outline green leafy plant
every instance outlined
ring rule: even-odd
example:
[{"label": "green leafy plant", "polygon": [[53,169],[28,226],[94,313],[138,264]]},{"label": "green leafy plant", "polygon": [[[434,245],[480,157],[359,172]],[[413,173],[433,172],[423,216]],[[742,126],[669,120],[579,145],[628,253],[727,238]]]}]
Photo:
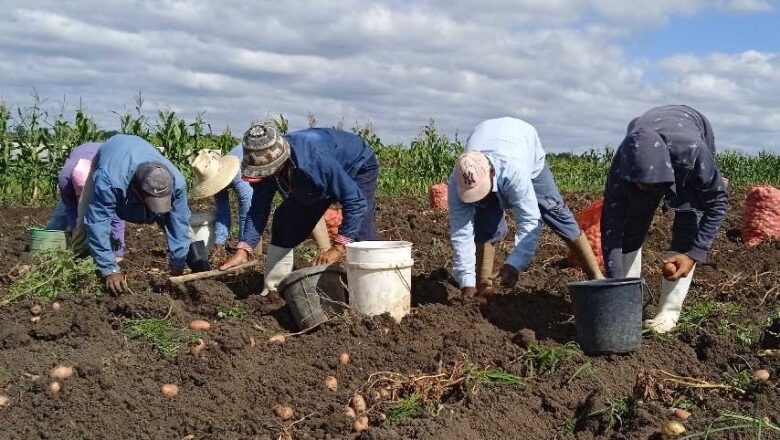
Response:
[{"label": "green leafy plant", "polygon": [[[702,439],[710,438],[711,435],[722,432],[752,432],[755,440],[761,440],[765,438],[775,438],[774,436],[780,435],[780,425],[766,417],[761,417],[736,413],[728,411],[724,411],[720,413],[719,417],[709,424],[705,430],[701,432],[697,432],[681,437],[680,440],[703,438]],[[765,433],[773,433],[773,437],[765,437]]]},{"label": "green leafy plant", "polygon": [[218,308],[217,315],[218,319],[229,320],[244,320],[248,316],[249,312],[244,308],[240,306],[233,306],[231,307],[222,307]]},{"label": "green leafy plant", "polygon": [[403,419],[415,417],[423,414],[425,410],[421,396],[417,394],[411,394],[397,401],[391,406],[387,414],[386,424],[391,424]]},{"label": "green leafy plant", "polygon": [[745,391],[750,385],[752,380],[751,376],[751,372],[746,369],[739,369],[735,367],[731,367],[731,371],[727,371],[722,374],[727,383],[733,387],[739,390]]},{"label": "green leafy plant", "polygon": [[592,418],[597,417],[601,419],[604,425],[607,430],[620,429],[623,425],[624,421],[631,417],[633,410],[633,399],[627,396],[608,400],[606,406],[587,414],[586,418]]},{"label": "green leafy plant", "polygon": [[487,368],[481,369],[473,365],[467,365],[464,369],[465,377],[467,383],[475,382],[482,385],[524,385],[527,383],[527,379],[513,374],[501,369],[493,368]]},{"label": "green leafy plant", "polygon": [[22,299],[33,298],[46,301],[54,300],[58,294],[66,293],[75,294],[99,293],[100,290],[94,262],[91,258],[80,259],[76,257],[73,251],[65,249],[49,249],[33,253],[33,263],[8,289],[4,295],[0,296],[0,305],[11,303]]},{"label": "green leafy plant", "polygon": [[528,351],[521,356],[519,360],[522,362],[526,370],[526,374],[530,377],[546,374],[552,374],[561,366],[569,362],[576,357],[581,355],[582,353],[576,343],[571,342],[563,345],[545,345],[533,343],[528,347]]},{"label": "green leafy plant", "polygon": [[151,318],[128,320],[126,323],[126,328],[130,337],[142,339],[149,343],[165,356],[174,356],[178,355],[182,347],[198,339],[196,334],[189,330],[178,327],[167,319]]}]

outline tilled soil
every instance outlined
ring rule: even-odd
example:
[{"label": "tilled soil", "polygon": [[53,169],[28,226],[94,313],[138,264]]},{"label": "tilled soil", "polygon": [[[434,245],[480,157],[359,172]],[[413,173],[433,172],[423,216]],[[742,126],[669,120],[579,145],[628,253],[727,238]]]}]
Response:
[{"label": "tilled soil", "polygon": [[[778,321],[764,334],[765,319],[780,310],[780,244],[772,243],[746,249],[736,237],[743,193],[733,194],[732,209],[707,263],[698,268],[686,309],[710,302],[720,304],[698,325],[688,325],[669,337],[645,336],[641,350],[631,355],[591,357],[578,354],[551,373],[532,375],[526,362],[529,333],[544,347],[560,347],[576,339],[566,282],[583,279],[581,271],[563,265],[566,246],[545,228],[538,254],[514,290],[502,292],[485,305],[461,300],[452,281],[446,214],[428,210],[421,200],[381,200],[377,223],[383,238],[414,241],[413,312],[398,324],[388,317],[339,316],[309,332],[289,336],[282,346],[267,342],[271,335],[298,331],[290,313],[279,296],[260,297],[262,275],[254,273],[217,280],[195,281],[182,290],[167,289],[158,270],[166,271],[165,238],[151,226],[129,226],[126,266],[135,295],[74,298],[63,292],[57,313],[46,304],[41,322],[30,323],[29,301],[0,308],[0,393],[10,397],[10,405],[2,409],[2,439],[144,438],[187,439],[527,439],[629,439],[660,438],[660,425],[671,418],[671,408],[685,406],[693,414],[685,423],[688,431],[702,433],[724,410],[780,423],[780,358],[762,350],[778,348]],[[499,368],[529,378],[523,386],[461,383],[442,393],[441,402],[428,404],[424,414],[382,423],[393,402],[373,399],[367,387],[374,372],[432,376],[462,365]],[[196,358],[184,347],[178,357],[165,357],[144,341],[129,337],[125,321],[141,317],[167,317],[182,328],[197,317],[212,322],[210,330],[199,332],[207,346]],[[19,260],[25,243],[24,228],[46,221],[46,209],[7,209],[0,212],[0,273],[7,273]],[[644,275],[657,292],[660,261],[667,246],[672,216],[658,213],[645,247]],[[693,388],[662,381],[659,370],[720,385],[737,383],[733,379],[759,368],[768,369],[771,380],[742,382],[742,391],[723,388]],[[353,434],[351,421],[342,410],[356,391],[364,392],[369,402],[370,429]],[[75,366],[76,372],[55,396],[47,392],[49,369],[60,362]],[[244,320],[218,318],[218,310],[239,305],[250,312]],[[709,438],[756,439],[752,429],[712,433]],[[278,403],[294,407],[293,419],[282,423],[271,410]],[[597,196],[590,194],[568,194],[571,206],[580,208]],[[164,383],[178,384],[180,393],[169,400],[159,392]],[[336,392],[324,388],[323,379],[330,374],[339,380]],[[337,359],[342,352],[350,353],[350,362],[343,366]],[[512,244],[506,242],[500,246],[498,264]],[[780,438],[777,432],[763,431],[763,438]],[[625,402],[625,411],[610,411]]]}]

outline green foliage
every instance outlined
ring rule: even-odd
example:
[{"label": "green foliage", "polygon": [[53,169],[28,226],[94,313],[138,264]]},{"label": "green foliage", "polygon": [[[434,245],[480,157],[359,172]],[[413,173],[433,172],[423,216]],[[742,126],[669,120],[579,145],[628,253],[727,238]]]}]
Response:
[{"label": "green foliage", "polygon": [[685,308],[681,314],[678,324],[679,328],[697,328],[702,326],[717,311],[718,305],[715,301],[708,299],[702,299],[692,303]]},{"label": "green foliage", "polygon": [[8,288],[6,293],[0,297],[0,306],[27,298],[33,298],[44,301],[50,301],[56,298],[58,294],[63,292],[83,294],[100,292],[96,269],[92,258],[78,259],[71,250],[51,249],[37,252],[33,254],[33,264]]},{"label": "green foliage", "polygon": [[174,356],[178,355],[182,347],[187,344],[197,340],[197,335],[192,331],[175,326],[171,321],[164,319],[150,318],[152,319],[142,319],[130,320],[125,323],[129,337],[140,338],[149,343],[165,356]]},{"label": "green foliage", "polygon": [[545,345],[533,343],[529,346],[528,351],[521,356],[520,360],[525,367],[527,376],[532,377],[547,374],[552,374],[561,366],[569,362],[576,357],[580,356],[582,353],[576,343],[570,342],[564,345]]},{"label": "green foliage", "polygon": [[[719,417],[709,424],[705,430],[693,433],[680,438],[680,440],[695,439],[706,439],[711,438],[711,435],[722,432],[730,432],[734,433],[743,432],[752,432],[753,436],[750,437],[758,440],[772,438],[776,435],[780,435],[780,425],[766,417],[740,414],[729,411],[724,411],[720,413]],[[771,434],[771,436],[764,436],[767,434]]]},{"label": "green foliage", "polygon": [[601,419],[605,426],[606,430],[620,429],[623,425],[624,421],[631,417],[633,412],[633,399],[627,396],[608,400],[606,406],[587,414],[586,418],[592,418],[597,417]]},{"label": "green foliage", "polygon": [[217,318],[225,320],[244,320],[248,316],[249,312],[244,308],[240,306],[234,306],[230,307],[220,307],[217,312]]},{"label": "green foliage", "polygon": [[426,411],[423,405],[421,396],[415,393],[408,396],[394,403],[390,408],[387,414],[386,424],[391,424],[403,419],[415,417],[421,415]]},{"label": "green foliage", "polygon": [[727,383],[735,388],[743,391],[747,390],[751,383],[752,379],[750,370],[745,369],[732,367],[732,371],[727,371],[722,374]]},{"label": "green foliage", "polygon": [[[30,205],[51,202],[57,194],[57,175],[72,149],[82,143],[90,141],[102,142],[114,133],[101,130],[79,104],[72,121],[65,119],[65,103],[53,118],[45,111],[42,99],[34,92],[31,105],[13,110],[0,101],[0,204],[12,203]],[[432,119],[409,145],[385,145],[371,123],[353,127],[352,131],[362,137],[375,151],[380,164],[378,194],[382,196],[423,195],[431,185],[447,181],[455,160],[464,148],[457,138],[451,139],[439,132]],[[201,113],[190,122],[172,110],[161,110],[151,117],[143,110],[144,98],[139,92],[132,109],[116,113],[120,132],[140,136],[158,147],[191,182],[190,160],[202,149],[207,148],[226,153],[239,142],[228,127],[216,135]],[[602,191],[614,151],[608,147],[601,150],[591,150],[583,154],[561,153],[548,153],[547,157],[559,188],[566,191]],[[757,182],[780,186],[780,155],[764,152],[754,156],[728,151],[716,157],[722,174],[729,178],[733,187],[746,187]],[[270,121],[284,134],[291,130],[289,120],[282,113]],[[318,125],[314,114],[308,113],[308,125]]]},{"label": "green foliage", "polygon": [[475,382],[481,385],[497,385],[501,386],[506,385],[524,385],[528,382],[526,379],[503,370],[495,368],[487,368],[481,369],[473,365],[467,365],[464,372],[467,384]]}]

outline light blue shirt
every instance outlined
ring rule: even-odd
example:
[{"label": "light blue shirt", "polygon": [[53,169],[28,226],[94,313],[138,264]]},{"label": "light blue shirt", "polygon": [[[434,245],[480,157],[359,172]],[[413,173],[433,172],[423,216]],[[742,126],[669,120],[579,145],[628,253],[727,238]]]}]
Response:
[{"label": "light blue shirt", "polygon": [[[530,124],[515,118],[499,118],[485,121],[479,124],[469,138],[465,150],[483,152],[491,163],[494,173],[492,191],[496,193],[502,209],[512,209],[516,220],[515,246],[507,258],[506,263],[519,270],[527,266],[535,252],[542,229],[541,216],[532,182],[544,167],[545,154],[536,131]],[[458,195],[455,173],[450,176],[448,191],[451,242],[453,249],[453,274],[461,287],[476,287],[476,247],[474,239],[474,226],[475,204],[463,203]]]},{"label": "light blue shirt", "polygon": [[[113,214],[123,220],[135,223],[161,223],[167,238],[171,267],[184,268],[190,243],[189,232],[190,211],[187,202],[186,182],[183,176],[172,163],[161,154],[155,147],[139,137],[119,134],[112,137],[103,144],[93,160],[94,191],[84,217],[84,222],[89,248],[99,270],[104,277],[119,270],[110,241],[111,219]],[[174,177],[174,187],[172,193],[172,210],[165,216],[159,216],[147,210],[143,201],[129,187],[139,165],[145,162],[159,162],[166,166]]]},{"label": "light blue shirt", "polygon": [[[247,220],[252,201],[253,191],[252,185],[247,182],[242,180],[240,169],[229,186],[216,194],[214,197],[215,203],[215,219],[214,224],[215,244],[219,245],[223,245],[228,239],[231,227],[231,214],[229,190],[233,189],[238,200],[239,242],[248,244],[251,248],[255,248],[259,241],[260,236],[257,234],[247,234],[246,225]],[[238,157],[240,161],[243,157],[243,146],[240,144],[228,153],[228,154]]]}]

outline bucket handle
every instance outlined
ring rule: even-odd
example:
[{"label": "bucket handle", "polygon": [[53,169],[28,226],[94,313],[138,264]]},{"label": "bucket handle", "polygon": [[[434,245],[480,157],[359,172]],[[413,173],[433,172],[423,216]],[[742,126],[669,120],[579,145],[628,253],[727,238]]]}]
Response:
[{"label": "bucket handle", "polygon": [[653,291],[648,285],[645,279],[641,277],[640,288],[642,294],[643,310],[649,304],[651,299],[655,296]]},{"label": "bucket handle", "polygon": [[349,268],[361,269],[366,270],[377,270],[394,269],[398,270],[412,267],[414,262],[414,261],[410,259],[399,262],[391,263],[383,263],[361,262],[346,262],[343,264]]}]

